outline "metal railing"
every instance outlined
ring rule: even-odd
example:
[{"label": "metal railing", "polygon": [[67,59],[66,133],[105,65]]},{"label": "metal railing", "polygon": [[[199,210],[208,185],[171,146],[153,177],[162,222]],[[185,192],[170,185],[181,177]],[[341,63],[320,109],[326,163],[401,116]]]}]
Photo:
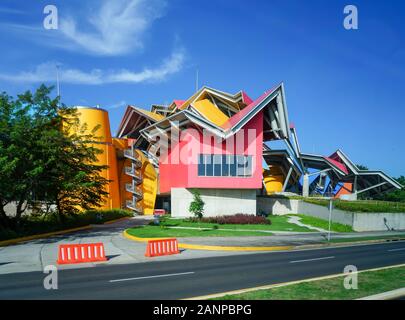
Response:
[{"label": "metal railing", "polygon": [[134,161],[136,167],[139,168],[142,166],[142,163],[137,152],[134,149],[134,151],[131,149],[125,149],[124,151],[124,155],[125,157],[130,159]]},{"label": "metal railing", "polygon": [[138,213],[142,213],[143,212],[143,208],[140,206],[136,204],[134,206],[134,204],[132,200],[126,200],[126,207]]},{"label": "metal railing", "polygon": [[125,174],[126,174],[138,180],[139,181],[137,182],[142,181],[142,176],[140,172],[138,172],[131,167],[125,167]]},{"label": "metal railing", "polygon": [[125,186],[126,187],[126,191],[130,192],[136,195],[141,198],[143,196],[143,192],[141,188],[139,187],[135,187],[131,184],[133,183],[126,183]]}]

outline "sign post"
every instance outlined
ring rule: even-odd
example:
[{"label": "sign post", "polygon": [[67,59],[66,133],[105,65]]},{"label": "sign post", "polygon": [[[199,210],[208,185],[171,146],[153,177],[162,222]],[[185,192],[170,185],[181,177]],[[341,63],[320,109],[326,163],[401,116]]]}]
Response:
[{"label": "sign post", "polygon": [[331,232],[331,223],[332,217],[333,203],[333,199],[332,196],[329,200],[329,211],[328,228],[328,242],[330,242]]}]

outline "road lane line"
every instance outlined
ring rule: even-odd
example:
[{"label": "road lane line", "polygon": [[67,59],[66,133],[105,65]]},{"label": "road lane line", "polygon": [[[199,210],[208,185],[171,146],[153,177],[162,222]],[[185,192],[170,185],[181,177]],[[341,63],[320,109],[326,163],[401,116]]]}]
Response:
[{"label": "road lane line", "polygon": [[302,260],[298,260],[290,261],[290,263],[296,263],[305,262],[316,261],[320,260],[331,259],[335,258],[335,256],[327,256],[329,257],[324,257],[309,259]]},{"label": "road lane line", "polygon": [[140,277],[121,279],[109,280],[110,283],[117,282],[128,281],[146,279],[154,278],[167,277],[184,275],[193,274],[196,272],[185,272],[181,273],[177,273],[169,274],[157,275]]},{"label": "road lane line", "polygon": [[390,249],[386,251],[390,251],[388,252],[400,251],[405,250],[405,248],[398,248],[394,249]]}]

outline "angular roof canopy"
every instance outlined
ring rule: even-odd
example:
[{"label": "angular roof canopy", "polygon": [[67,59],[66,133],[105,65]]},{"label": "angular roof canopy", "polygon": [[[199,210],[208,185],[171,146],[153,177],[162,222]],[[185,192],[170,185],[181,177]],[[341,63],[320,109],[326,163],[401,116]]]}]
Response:
[{"label": "angular roof canopy", "polygon": [[326,170],[330,169],[334,173],[335,173],[339,182],[343,182],[354,183],[357,189],[357,193],[367,192],[371,195],[389,191],[395,189],[399,189],[403,187],[394,179],[390,177],[382,171],[368,170],[360,170],[354,163],[342,150],[338,149],[337,151],[328,157],[301,153],[301,158],[306,168],[312,168],[320,170]]},{"label": "angular roof canopy", "polygon": [[130,105],[128,105],[124,115],[119,126],[117,136],[121,138],[122,137],[138,132],[139,130],[152,123],[162,120],[164,117],[163,115],[140,108],[135,107]]},{"label": "angular roof canopy", "polygon": [[[158,135],[162,131],[169,131],[173,122],[179,123],[180,126],[192,123],[200,127],[209,131],[222,139],[226,139],[235,134],[255,116],[264,109],[264,137],[266,141],[280,139],[287,139],[289,136],[289,124],[283,84],[267,91],[257,99],[253,101],[242,91],[233,96],[210,88],[203,88],[189,99],[180,107],[181,111],[175,112],[159,121],[154,123],[139,132],[148,140],[152,141],[154,136]],[[228,100],[228,104],[221,102],[220,99],[223,101]],[[237,107],[243,108],[238,112]],[[250,103],[245,106],[245,101]],[[224,113],[229,111],[228,115]]]}]

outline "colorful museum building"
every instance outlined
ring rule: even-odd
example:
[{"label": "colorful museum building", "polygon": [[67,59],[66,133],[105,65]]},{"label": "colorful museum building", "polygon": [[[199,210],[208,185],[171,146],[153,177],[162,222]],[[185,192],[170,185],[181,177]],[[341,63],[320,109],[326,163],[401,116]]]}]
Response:
[{"label": "colorful museum building", "polygon": [[[289,122],[284,85],[280,84],[265,92],[258,98],[252,99],[243,91],[231,94],[207,87],[203,87],[186,100],[175,100],[169,105],[153,105],[149,111],[132,105],[128,106],[119,126],[116,139],[111,137],[107,112],[103,109],[87,107],[78,107],[81,121],[88,123],[88,128],[100,124],[104,143],[98,144],[104,151],[99,161],[110,168],[102,173],[111,181],[108,186],[109,198],[104,202],[103,208],[123,207],[131,209],[137,214],[153,214],[154,209],[164,209],[173,216],[189,216],[188,207],[193,198],[192,191],[197,189],[205,203],[205,216],[227,215],[239,213],[257,214],[256,197],[288,192],[307,196],[313,194],[351,199],[362,193],[372,195],[402,187],[382,171],[361,170],[339,149],[330,156],[312,155],[301,152],[295,127]],[[272,143],[275,139],[284,142],[285,148],[272,149]]]}]

